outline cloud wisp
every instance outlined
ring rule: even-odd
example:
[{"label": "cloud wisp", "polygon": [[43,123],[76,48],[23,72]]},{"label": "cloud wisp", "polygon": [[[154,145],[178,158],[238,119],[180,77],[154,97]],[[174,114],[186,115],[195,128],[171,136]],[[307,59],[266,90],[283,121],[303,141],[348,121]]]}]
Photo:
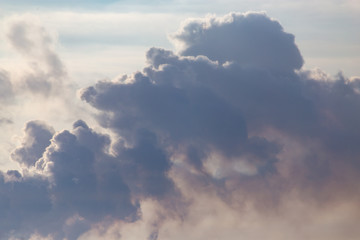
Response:
[{"label": "cloud wisp", "polygon": [[29,16],[23,17],[15,17],[9,20],[7,24],[7,37],[10,43],[16,51],[20,53],[29,63],[31,71],[23,76],[22,77],[21,85],[22,90],[28,90],[34,93],[39,93],[45,95],[49,95],[54,92],[62,90],[63,79],[66,75],[65,67],[59,57],[53,49],[53,40],[48,31],[35,22],[39,19]]},{"label": "cloud wisp", "polygon": [[0,208],[4,214],[0,216],[0,238],[25,239],[36,236],[58,239],[187,239],[203,240],[215,237],[221,239],[356,239],[359,233],[356,223],[360,216],[358,182],[360,178],[359,150],[360,132],[360,116],[357,112],[360,106],[360,80],[356,77],[348,79],[340,74],[332,80],[324,72],[302,70],[303,60],[293,35],[285,32],[280,23],[261,13],[232,13],[222,17],[211,16],[201,19],[189,19],[172,37],[179,47],[179,53],[152,47],[147,53],[147,66],[140,72],[111,81],[101,81],[80,91],[80,98],[97,110],[96,118],[100,125],[112,133],[113,137],[95,131],[81,120],[74,123],[73,129],[56,132],[44,122],[34,121],[27,123],[23,142],[12,154],[12,159],[22,164],[22,172],[12,171],[0,174]]}]

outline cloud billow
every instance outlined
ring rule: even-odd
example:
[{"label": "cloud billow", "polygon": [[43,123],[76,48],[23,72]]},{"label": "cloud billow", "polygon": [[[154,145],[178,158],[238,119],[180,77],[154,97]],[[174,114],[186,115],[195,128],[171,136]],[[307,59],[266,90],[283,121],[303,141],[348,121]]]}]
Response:
[{"label": "cloud billow", "polygon": [[[281,206],[281,199],[294,191],[299,191],[307,198],[323,199],[330,187],[344,198],[349,195],[358,196],[358,192],[351,193],[345,190],[354,188],[355,179],[359,179],[357,157],[358,128],[356,110],[360,100],[356,88],[356,80],[350,81],[341,76],[335,79],[320,79],[314,72],[298,71],[302,66],[303,60],[292,35],[284,32],[280,24],[261,13],[231,14],[219,18],[211,17],[186,21],[180,31],[171,36],[181,44],[180,55],[167,50],[156,48],[150,49],[147,54],[148,65],[143,71],[112,82],[102,82],[81,91],[81,98],[100,111],[97,118],[101,124],[131,142],[135,132],[143,128],[157,135],[163,148],[175,158],[180,157],[207,177],[206,181],[225,196],[240,190],[242,196],[257,205],[270,204],[272,209]],[[188,183],[193,186],[202,182],[197,174]],[[336,184],[332,183],[345,172],[349,175]],[[332,195],[325,203],[331,203],[338,198]],[[264,202],[272,198],[272,204]],[[219,185],[218,179],[226,183]]]},{"label": "cloud billow", "polygon": [[209,59],[218,61],[221,63],[228,61],[235,61],[246,67],[264,68],[269,70],[282,71],[300,69],[303,64],[303,60],[297,47],[294,42],[294,35],[284,32],[282,27],[277,21],[270,19],[265,14],[259,13],[249,13],[245,14],[235,13],[231,13],[221,18],[213,17],[202,19],[189,20],[178,32],[172,35],[173,39],[181,44],[182,48],[180,54],[184,56],[191,56],[206,55]]},{"label": "cloud billow", "polygon": [[50,140],[55,132],[53,128],[49,126],[45,123],[38,121],[31,121],[26,124],[25,131],[25,136],[23,139],[22,146],[14,150],[11,155],[12,160],[18,162],[27,166],[34,166],[37,160],[42,156],[44,151],[45,151],[46,147],[50,145]]},{"label": "cloud billow", "polygon": [[[10,171],[1,175],[1,189],[0,196],[3,202],[1,206],[6,209],[0,218],[1,238],[6,238],[16,233],[15,237],[28,237],[35,232],[45,236],[49,235],[55,239],[62,239],[67,236],[74,240],[83,232],[89,229],[92,223],[96,223],[106,218],[125,219],[137,219],[137,206],[132,203],[130,196],[130,190],[121,177],[119,161],[115,161],[112,156],[105,152],[110,143],[108,136],[96,133],[92,130],[81,120],[74,124],[74,130],[55,133],[52,137],[51,143],[45,149],[38,142],[52,130],[40,122],[29,122],[25,130],[31,137],[38,138],[32,146],[17,149],[12,155],[15,160],[25,164],[28,169],[23,175],[16,171]],[[39,157],[36,151],[42,147],[43,153]],[[33,161],[31,157],[38,158],[34,167]],[[23,154],[25,150],[32,154]],[[30,138],[26,134],[25,139]]]},{"label": "cloud billow", "polygon": [[[12,159],[23,164],[23,174],[14,170],[0,175],[0,206],[6,213],[0,220],[0,228],[5,230],[2,237],[12,236],[15,230],[19,237],[28,237],[35,233],[55,238],[86,239],[86,232],[111,239],[126,238],[126,231],[133,233],[131,226],[147,228],[146,237],[150,239],[196,239],[207,239],[220,233],[228,239],[257,239],[261,238],[280,239],[270,234],[273,228],[287,236],[300,236],[293,239],[301,239],[309,235],[316,239],[325,239],[323,233],[330,230],[320,220],[326,218],[335,226],[327,239],[338,239],[344,234],[341,226],[349,226],[348,237],[359,233],[352,223],[360,216],[357,204],[360,194],[357,185],[359,178],[359,162],[360,116],[357,112],[360,106],[359,79],[338,76],[333,80],[320,72],[301,70],[303,60],[291,34],[286,33],[278,22],[261,13],[231,14],[221,17],[188,20],[172,37],[182,44],[179,54],[164,49],[152,48],[147,52],[147,66],[140,72],[112,81],[102,81],[80,91],[80,98],[97,110],[96,118],[100,125],[112,133],[112,137],[96,132],[81,120],[74,123],[73,129],[56,133],[44,123],[35,121],[27,123],[23,144],[13,151]],[[119,233],[104,233],[103,227],[118,223]],[[333,218],[328,209],[334,209],[343,214],[351,212],[348,218]],[[305,233],[296,235],[298,223]],[[311,218],[316,213],[319,218]],[[4,220],[11,215],[10,221]]]}]

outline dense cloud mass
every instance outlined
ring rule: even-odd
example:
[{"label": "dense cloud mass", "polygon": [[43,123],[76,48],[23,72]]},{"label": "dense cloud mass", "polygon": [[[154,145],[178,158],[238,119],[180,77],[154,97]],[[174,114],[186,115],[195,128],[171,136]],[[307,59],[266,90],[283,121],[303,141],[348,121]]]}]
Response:
[{"label": "dense cloud mass", "polygon": [[294,42],[294,35],[284,32],[282,27],[277,21],[269,19],[265,14],[243,14],[233,13],[221,18],[211,17],[203,19],[193,20],[189,20],[177,33],[173,35],[174,40],[178,42],[182,45],[181,54],[185,56],[193,56],[204,55],[213,60],[217,60],[221,63],[228,61],[235,61],[239,63],[244,67],[261,68],[276,70],[283,72],[287,70],[300,69],[303,63],[300,53]]},{"label": "dense cloud mass", "polygon": [[358,184],[360,177],[359,147],[360,137],[360,79],[355,77],[349,79],[340,74],[333,79],[320,71],[301,70],[303,59],[294,41],[294,36],[284,31],[279,23],[262,13],[232,13],[223,17],[212,17],[188,20],[173,37],[181,46],[179,54],[161,48],[152,48],[146,53],[148,66],[140,72],[111,81],[102,81],[80,91],[80,98],[97,110],[96,118],[101,126],[112,133],[112,137],[93,130],[82,120],[75,122],[72,130],[56,132],[45,123],[38,121],[27,122],[23,143],[12,152],[11,158],[22,165],[22,172],[12,170],[0,175],[0,232],[0,239],[27,239],[41,236],[53,239],[172,239],[306,239],[344,239],[355,240],[360,233],[358,228],[360,191]]},{"label": "dense cloud mass", "polygon": [[46,147],[50,145],[50,140],[54,133],[54,129],[46,124],[39,121],[31,121],[26,124],[25,131],[25,135],[23,139],[22,146],[15,149],[11,156],[14,161],[18,162],[27,166],[34,166],[37,160],[42,157],[44,151],[45,151]]},{"label": "dense cloud mass", "polygon": [[[22,174],[17,171],[10,171],[1,174],[1,198],[3,202],[1,205],[4,209],[1,219],[0,229],[7,230],[1,232],[0,238],[3,239],[12,235],[21,239],[29,237],[35,231],[44,236],[49,235],[55,239],[62,239],[66,237],[70,239],[75,239],[84,231],[90,228],[91,224],[109,218],[133,220],[137,218],[137,207],[136,202],[132,202],[130,191],[121,176],[122,168],[119,161],[115,160],[113,156],[106,153],[110,143],[108,136],[96,133],[81,120],[73,124],[75,128],[71,131],[66,130],[52,135],[51,144],[47,136],[52,133],[52,129],[40,122],[29,122],[25,129],[26,134],[24,139],[33,143],[29,146],[24,146],[15,150],[13,154],[14,160],[25,164],[29,169]],[[39,159],[34,165],[33,158]],[[43,153],[39,156],[38,152],[42,149]]]}]

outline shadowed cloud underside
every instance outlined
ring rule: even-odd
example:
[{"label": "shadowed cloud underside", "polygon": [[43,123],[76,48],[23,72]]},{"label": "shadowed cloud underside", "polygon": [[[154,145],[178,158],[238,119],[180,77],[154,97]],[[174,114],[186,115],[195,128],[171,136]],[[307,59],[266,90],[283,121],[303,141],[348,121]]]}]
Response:
[{"label": "shadowed cloud underside", "polygon": [[[159,48],[151,48],[147,53],[147,66],[141,71],[110,81],[100,81],[94,85],[80,90],[80,98],[96,110],[95,118],[101,126],[111,133],[111,137],[91,128],[82,120],[75,122],[71,130],[56,131],[45,122],[31,121],[26,124],[23,140],[10,157],[21,165],[22,171],[12,170],[0,173],[0,239],[37,239],[41,237],[51,239],[160,239],[187,239],[202,240],[214,238],[225,239],[344,239],[355,240],[360,233],[356,225],[360,215],[358,203],[360,196],[358,184],[360,177],[359,147],[360,135],[360,78],[347,79],[340,74],[332,80],[324,72],[302,70],[303,60],[293,35],[285,32],[280,24],[263,13],[231,13],[225,16],[186,20],[172,38],[178,47],[178,53]],[[56,87],[47,78],[64,78],[65,71],[61,62],[51,48],[49,40],[39,52],[48,59],[48,77],[37,83]],[[16,48],[27,49],[26,28],[20,23],[12,27],[10,34],[23,36],[12,41]],[[12,89],[5,73],[0,75],[0,85]],[[9,90],[9,96],[0,96],[0,101],[8,101],[13,95]],[[59,93],[47,90],[44,95]]]}]

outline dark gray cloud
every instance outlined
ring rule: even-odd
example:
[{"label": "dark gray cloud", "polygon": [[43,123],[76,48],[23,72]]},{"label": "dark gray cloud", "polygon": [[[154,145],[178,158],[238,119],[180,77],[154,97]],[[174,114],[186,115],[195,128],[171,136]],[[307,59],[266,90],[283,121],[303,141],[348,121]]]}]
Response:
[{"label": "dark gray cloud", "polygon": [[[274,208],[281,206],[282,198],[296,189],[307,199],[314,199],[325,204],[352,196],[360,196],[353,183],[359,180],[358,144],[360,126],[357,112],[360,102],[357,79],[350,80],[340,75],[334,79],[313,76],[316,72],[294,71],[302,67],[303,61],[292,35],[284,32],[280,24],[263,14],[231,14],[222,18],[210,18],[189,21],[174,37],[185,45],[180,55],[163,49],[153,48],[147,52],[148,67],[132,76],[126,76],[114,82],[101,82],[82,91],[81,98],[100,111],[98,118],[100,123],[123,137],[131,143],[137,131],[145,129],[156,135],[160,144],[173,159],[185,155],[185,160],[201,174],[190,177],[192,184],[214,186],[224,201],[240,188],[244,199],[251,200],[256,206]],[[338,195],[329,195],[328,191],[332,188]],[[338,178],[346,172],[347,177]],[[297,147],[292,149],[292,143]],[[347,189],[353,189],[352,194]],[[337,184],[332,184],[337,179]]]},{"label": "dark gray cloud", "polygon": [[[315,220],[327,218],[332,223],[337,222],[327,215],[332,208],[346,215],[346,210],[337,208],[344,205],[352,211],[352,217],[339,220],[345,227],[360,215],[359,208],[355,206],[360,194],[357,184],[360,179],[359,169],[360,114],[359,78],[345,78],[341,73],[333,79],[318,71],[299,70],[303,61],[292,35],[285,32],[279,23],[260,13],[231,14],[221,18],[210,17],[205,19],[188,21],[174,37],[185,45],[180,55],[164,49],[152,48],[147,53],[147,67],[131,76],[125,76],[115,81],[102,81],[81,91],[81,98],[96,109],[99,123],[113,133],[113,140],[108,136],[95,132],[83,121],[74,122],[73,130],[55,133],[47,126],[38,122],[28,122],[24,143],[13,154],[13,159],[31,166],[22,174],[14,170],[0,175],[0,208],[7,209],[5,218],[0,217],[0,229],[5,229],[3,236],[17,235],[26,238],[36,231],[44,236],[52,234],[55,239],[76,239],[96,223],[121,220],[137,226],[148,219],[145,213],[149,211],[155,215],[149,223],[148,239],[178,239],[183,226],[198,234],[198,239],[209,239],[197,232],[216,234],[215,230],[225,225],[226,232],[236,221],[236,230],[240,225],[244,239],[256,239],[250,232],[255,230],[242,222],[242,217],[267,229],[270,216],[284,226],[301,224],[305,232],[317,239],[327,239],[313,229],[320,225]],[[220,218],[214,225],[203,220],[202,213]],[[161,211],[151,211],[147,201],[157,204]],[[223,235],[233,239],[239,239],[237,231]],[[340,226],[332,236],[345,236]],[[319,218],[312,218],[312,209],[316,209]],[[355,236],[358,230],[354,228],[347,235]],[[330,228],[320,224],[322,231]],[[274,234],[268,239],[278,239]],[[34,205],[34,210],[25,209]],[[36,221],[28,222],[36,216]],[[6,216],[13,216],[7,221]]]},{"label": "dark gray cloud", "polygon": [[300,69],[303,63],[303,60],[297,47],[294,42],[294,35],[284,32],[282,26],[276,21],[271,19],[264,14],[260,13],[250,13],[246,14],[232,13],[221,18],[211,17],[203,19],[193,20],[188,21],[177,33],[173,35],[174,39],[182,44],[181,55],[188,56],[193,56],[204,55],[208,57],[212,60],[217,60],[223,63],[227,61],[237,61],[244,67],[250,67],[261,68],[283,72],[286,70]]},{"label": "dark gray cloud", "polygon": [[173,182],[168,178],[167,174],[171,167],[171,163],[166,152],[158,146],[156,136],[154,133],[143,130],[137,132],[135,139],[134,147],[128,148],[120,143],[116,146],[117,158],[123,162],[121,166],[121,171],[123,174],[125,181],[127,182],[134,194],[145,197],[149,197],[157,199],[160,199],[167,195],[176,193]]},{"label": "dark gray cloud", "polygon": [[200,88],[182,89],[169,85],[152,84],[150,78],[139,73],[135,75],[133,84],[112,83],[100,82],[95,87],[91,87],[83,92],[82,97],[86,101],[100,109],[108,111],[100,117],[101,123],[105,126],[113,129],[123,136],[127,136],[131,139],[132,135],[142,128],[149,129],[159,134],[164,141],[170,141],[174,143],[185,143],[185,142],[204,145],[210,144],[223,149],[235,150],[238,145],[246,139],[246,127],[242,115],[206,88]]},{"label": "dark gray cloud", "polygon": [[45,123],[38,121],[31,121],[26,124],[24,131],[25,135],[23,139],[22,146],[17,148],[12,152],[11,156],[12,160],[22,164],[25,164],[27,167],[34,166],[37,160],[42,157],[46,147],[50,145],[50,140],[55,132],[53,128],[49,126]]},{"label": "dark gray cloud", "polygon": [[[6,173],[0,173],[0,207],[2,213],[0,219],[0,230],[1,228],[0,237],[2,239],[7,239],[11,236],[16,237],[20,237],[29,236],[36,229],[49,227],[49,225],[45,226],[44,223],[46,223],[48,214],[51,209],[51,202],[50,195],[48,195],[47,184],[40,176],[26,178],[22,178],[21,174],[17,171],[9,171]],[[54,228],[46,230],[47,231],[55,230]],[[49,224],[55,224],[54,222]]]},{"label": "dark gray cloud", "polygon": [[[55,239],[75,239],[94,224],[107,219],[122,219],[132,221],[137,218],[137,205],[132,202],[129,186],[122,179],[121,162],[117,159],[106,153],[109,147],[110,141],[108,136],[96,133],[92,130],[82,121],[75,122],[73,131],[63,131],[55,134],[51,128],[40,122],[34,121],[27,124],[24,138],[29,145],[24,144],[13,152],[13,159],[25,164],[30,167],[22,174],[17,171],[10,171],[1,174],[0,189],[1,206],[4,210],[0,218],[0,239],[6,239],[11,236],[26,240],[35,232],[44,236],[50,235]],[[36,162],[35,168],[29,168]],[[50,144],[48,136],[52,137]]]},{"label": "dark gray cloud", "polygon": [[110,140],[109,136],[94,132],[84,121],[80,120],[74,123],[73,130],[55,133],[51,127],[41,121],[31,121],[26,124],[22,145],[12,152],[12,159],[22,164],[24,173],[13,170],[1,174],[0,183],[0,207],[5,209],[0,219],[0,239],[6,239],[11,236],[22,239],[28,239],[32,234],[37,233],[44,237],[49,235],[54,239],[77,239],[81,234],[90,229],[92,224],[116,220],[133,221],[139,218],[138,201],[146,198],[155,199],[161,201],[172,197],[177,191],[172,181],[167,176],[171,164],[167,154],[158,146],[156,136],[150,132],[141,131],[136,135],[133,147],[125,146],[119,140],[113,150],[114,154],[110,154]]},{"label": "dark gray cloud", "polygon": [[82,122],[74,124],[75,129],[73,133],[66,131],[59,133],[54,136],[52,145],[46,151],[43,157],[37,164],[37,168],[43,168],[45,172],[50,174],[51,191],[53,192],[54,200],[54,204],[69,214],[77,213],[82,217],[93,222],[98,221],[109,215],[121,218],[126,217],[136,209],[131,203],[129,197],[129,189],[121,179],[121,174],[111,167],[111,157],[104,153],[110,142],[107,136],[98,134],[94,132]]}]

